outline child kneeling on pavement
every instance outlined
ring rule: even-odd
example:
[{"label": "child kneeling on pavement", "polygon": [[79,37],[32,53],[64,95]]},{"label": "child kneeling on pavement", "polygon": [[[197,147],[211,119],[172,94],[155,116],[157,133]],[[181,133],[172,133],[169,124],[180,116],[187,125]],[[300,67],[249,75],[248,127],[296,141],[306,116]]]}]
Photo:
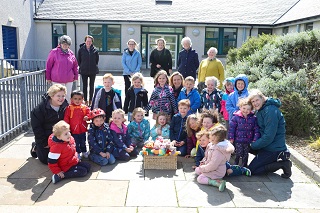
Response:
[{"label": "child kneeling on pavement", "polygon": [[53,172],[52,181],[54,184],[64,179],[68,178],[81,177],[87,175],[90,170],[91,165],[88,163],[79,161],[76,151],[75,141],[70,132],[70,125],[64,121],[60,121],[53,126],[53,133],[49,136],[48,140],[48,144],[50,148],[50,151],[48,155],[48,165],[51,171]]}]

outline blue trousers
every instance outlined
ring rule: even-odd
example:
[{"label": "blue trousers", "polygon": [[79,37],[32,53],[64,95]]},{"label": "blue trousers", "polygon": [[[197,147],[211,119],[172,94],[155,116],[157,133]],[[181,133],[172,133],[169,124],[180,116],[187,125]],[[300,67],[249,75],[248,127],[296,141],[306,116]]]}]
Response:
[{"label": "blue trousers", "polygon": [[263,150],[259,150],[257,155],[255,157],[251,162],[248,167],[251,171],[251,174],[254,175],[262,174],[266,173],[265,166],[271,163],[276,162],[280,153],[284,151],[278,151],[272,152]]},{"label": "blue trousers", "polygon": [[84,162],[79,162],[77,165],[73,166],[67,171],[64,174],[65,177],[63,178],[68,178],[83,177],[88,174],[89,170],[90,172],[91,165],[90,163]]},{"label": "blue trousers", "polygon": [[130,159],[130,157],[137,157],[138,153],[137,149],[135,148],[131,153],[127,153],[125,150],[121,150],[116,157],[117,160],[125,161],[129,161]]},{"label": "blue trousers", "polygon": [[181,152],[180,156],[184,156],[187,155],[187,144],[185,143],[184,145],[180,147],[176,147],[176,150]]},{"label": "blue trousers", "polygon": [[89,159],[95,163],[101,166],[104,166],[108,164],[114,164],[115,162],[115,157],[111,154],[110,153],[110,158],[108,159],[101,156],[102,155],[92,153],[92,154],[89,155]]},{"label": "blue trousers", "polygon": [[76,152],[79,153],[83,152],[87,152],[86,143],[86,133],[82,133],[80,134],[72,134],[73,138],[74,137],[76,144]]}]

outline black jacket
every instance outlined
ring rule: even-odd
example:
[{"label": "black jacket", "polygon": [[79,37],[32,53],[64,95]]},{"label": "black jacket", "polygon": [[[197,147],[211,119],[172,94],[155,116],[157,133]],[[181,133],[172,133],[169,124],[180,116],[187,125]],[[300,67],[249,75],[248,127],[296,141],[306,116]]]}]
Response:
[{"label": "black jacket", "polygon": [[94,75],[99,73],[98,65],[99,59],[99,54],[97,49],[92,45],[91,44],[90,51],[87,50],[86,47],[85,43],[84,43],[80,45],[80,48],[78,52],[78,59],[79,69],[79,73],[85,75]]},{"label": "black jacket", "polygon": [[[172,58],[171,54],[169,50],[164,48],[161,54],[159,56],[157,48],[156,50],[155,48],[151,53],[150,56],[151,69],[150,76],[153,77],[154,77],[159,70],[163,70],[167,71],[167,74],[170,75],[169,73],[169,69],[172,69]],[[158,64],[162,65],[161,66],[161,68],[159,69],[155,66]]]},{"label": "black jacket", "polygon": [[49,103],[50,97],[46,94],[42,96],[42,102],[31,111],[31,124],[35,137],[35,142],[38,143],[43,144],[43,146],[47,146],[48,142],[48,138],[52,132],[52,127],[59,121],[64,119],[64,114],[65,110],[68,105],[67,101],[65,99],[65,101],[60,107],[58,112],[56,112],[50,105],[50,101]]},{"label": "black jacket", "polygon": [[133,112],[134,109],[138,107],[144,108],[144,107],[148,105],[148,91],[145,89],[144,88],[136,94],[134,92],[134,86],[131,86],[128,90],[126,94],[124,105],[124,108],[123,108],[126,114],[129,112]]}]

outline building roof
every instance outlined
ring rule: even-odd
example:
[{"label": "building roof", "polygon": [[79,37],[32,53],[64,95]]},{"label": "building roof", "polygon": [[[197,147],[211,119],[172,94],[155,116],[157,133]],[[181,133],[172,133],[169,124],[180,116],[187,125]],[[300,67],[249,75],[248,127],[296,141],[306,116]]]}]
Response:
[{"label": "building roof", "polygon": [[[129,22],[143,22],[189,24],[193,23],[208,24],[230,24],[261,25],[273,25],[303,18],[310,17],[309,9],[313,9],[311,15],[320,14],[320,1],[304,0],[240,0],[236,1],[232,0],[172,0],[172,5],[156,5],[156,0],[62,0],[45,0],[39,8],[35,17],[36,20],[69,20],[90,21]],[[290,11],[299,11],[299,13],[295,12]]]}]

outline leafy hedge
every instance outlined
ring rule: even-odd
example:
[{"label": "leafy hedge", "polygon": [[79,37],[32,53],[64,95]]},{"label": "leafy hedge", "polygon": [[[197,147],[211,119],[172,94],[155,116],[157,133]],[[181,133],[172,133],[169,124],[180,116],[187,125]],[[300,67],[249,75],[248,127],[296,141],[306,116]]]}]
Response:
[{"label": "leafy hedge", "polygon": [[[296,135],[315,133],[319,133],[320,95],[320,31],[315,30],[305,32],[288,34],[283,36],[265,35],[248,39],[241,48],[229,50],[227,58],[227,76],[234,76],[243,73],[249,76],[249,88],[258,88],[266,95],[280,98],[284,104],[281,108],[286,118],[288,133]],[[308,110],[310,115],[307,119],[289,119],[294,114],[306,116]],[[298,126],[304,126],[296,131]]]}]

